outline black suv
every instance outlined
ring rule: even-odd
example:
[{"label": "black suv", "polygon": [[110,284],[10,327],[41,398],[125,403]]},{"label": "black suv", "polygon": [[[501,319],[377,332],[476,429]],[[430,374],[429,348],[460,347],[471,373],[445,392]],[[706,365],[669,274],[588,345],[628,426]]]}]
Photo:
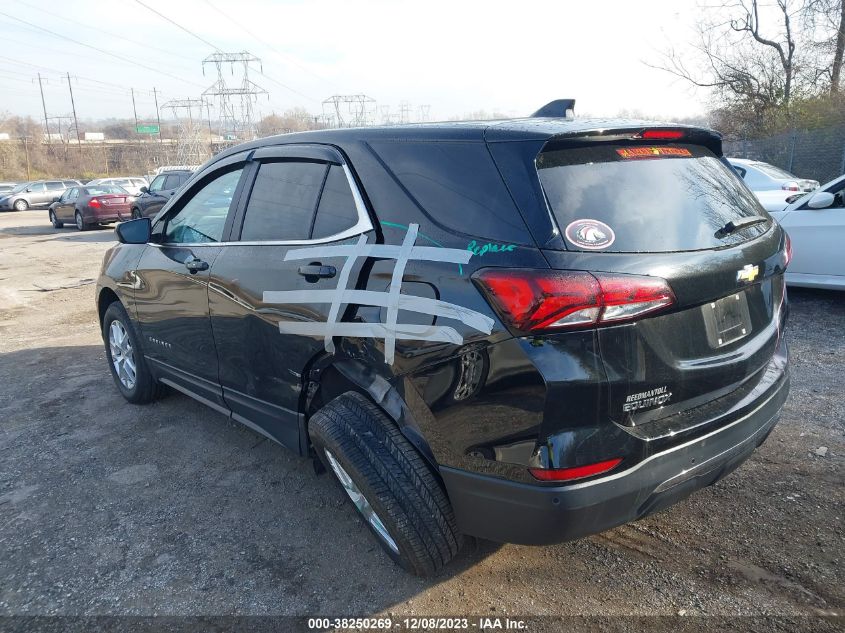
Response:
[{"label": "black suv", "polygon": [[784,276],[790,253],[787,237],[724,160],[719,134],[697,127],[542,116],[516,120],[316,131],[266,138],[229,149],[205,164],[155,218],[130,221],[116,228],[120,243],[106,254],[96,293],[106,352],[118,389],[130,403],[147,403],[172,386],[304,456],[315,456],[337,479],[388,554],[412,573],[431,574],[456,555],[464,534],[505,542],[546,544],[593,534],[657,511],[718,480],[742,463],[770,434],[788,392]]},{"label": "black suv", "polygon": [[169,170],[162,172],[153,178],[149,186],[140,188],[141,193],[132,204],[131,213],[133,218],[154,217],[170,199],[187,181],[194,172],[187,170]]}]

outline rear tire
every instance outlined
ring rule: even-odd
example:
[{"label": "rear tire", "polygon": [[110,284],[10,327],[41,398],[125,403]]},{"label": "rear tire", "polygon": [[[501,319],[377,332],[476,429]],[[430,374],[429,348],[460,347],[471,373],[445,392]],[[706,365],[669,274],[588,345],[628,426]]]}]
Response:
[{"label": "rear tire", "polygon": [[346,493],[382,547],[394,561],[408,571],[420,576],[431,576],[449,562],[459,551],[463,539],[457,527],[453,511],[443,488],[421,456],[402,434],[398,428],[376,405],[360,394],[347,392],[328,403],[313,415],[309,423],[309,433],[318,457]]},{"label": "rear tire", "polygon": [[131,218],[134,219],[140,219],[141,217],[140,211],[136,208],[131,209]]},{"label": "rear tire", "polygon": [[19,211],[25,211],[29,209],[29,203],[23,199],[19,199],[14,202],[13,206],[14,210]]},{"label": "rear tire", "polygon": [[77,210],[75,214],[75,219],[76,227],[78,231],[85,231],[89,229],[89,225],[85,223],[81,213]]},{"label": "rear tire", "polygon": [[56,216],[54,211],[51,209],[49,212],[49,218],[54,229],[59,229],[63,228],[64,223],[58,220]]},{"label": "rear tire", "polygon": [[127,401],[134,404],[145,404],[160,398],[164,392],[164,386],[157,382],[150,372],[145,361],[139,339],[125,309],[119,301],[115,301],[107,307],[103,320],[102,331],[108,365],[112,376],[118,389]]}]

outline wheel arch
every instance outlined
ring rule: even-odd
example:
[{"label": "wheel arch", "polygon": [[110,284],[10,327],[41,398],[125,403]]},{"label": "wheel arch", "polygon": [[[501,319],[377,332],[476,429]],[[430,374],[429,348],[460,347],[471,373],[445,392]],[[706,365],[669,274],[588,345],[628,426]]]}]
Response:
[{"label": "wheel arch", "polygon": [[105,285],[99,292],[97,298],[98,317],[101,329],[102,329],[105,313],[110,305],[115,302],[121,302],[119,295],[111,288]]},{"label": "wheel arch", "polygon": [[389,380],[361,362],[347,358],[338,358],[326,355],[317,359],[305,374],[304,402],[301,410],[305,412],[302,422],[301,435],[301,453],[306,456],[311,448],[308,432],[308,419],[322,406],[338,396],[349,391],[361,393],[382,410],[423,457],[439,479],[439,466],[432,450],[410,408],[401,394]]}]

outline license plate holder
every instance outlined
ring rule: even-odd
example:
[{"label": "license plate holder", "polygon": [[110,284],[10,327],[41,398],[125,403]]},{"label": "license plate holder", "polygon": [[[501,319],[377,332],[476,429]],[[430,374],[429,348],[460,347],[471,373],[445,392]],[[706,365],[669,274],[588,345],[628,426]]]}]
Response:
[{"label": "license plate holder", "polygon": [[751,320],[745,291],[734,294],[706,304],[702,308],[708,341],[711,347],[715,349],[724,347],[748,336],[752,332]]}]

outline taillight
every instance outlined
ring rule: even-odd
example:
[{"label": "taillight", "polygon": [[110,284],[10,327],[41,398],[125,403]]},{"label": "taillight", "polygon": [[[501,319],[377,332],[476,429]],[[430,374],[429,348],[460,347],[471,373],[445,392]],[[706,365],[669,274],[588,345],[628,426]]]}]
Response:
[{"label": "taillight", "polygon": [[786,183],[782,184],[781,188],[782,190],[791,191],[800,191],[800,189],[797,183],[791,182]]},{"label": "taillight", "polygon": [[649,129],[644,131],[640,134],[640,138],[654,140],[673,140],[682,138],[685,134],[682,130],[664,129]]},{"label": "taillight", "polygon": [[788,233],[784,232],[785,237],[784,262],[784,270],[786,269],[791,261],[793,255],[792,246],[791,240]]},{"label": "taillight", "polygon": [[89,202],[89,206],[95,208],[100,208],[101,206],[101,201],[97,198],[92,198]]},{"label": "taillight", "polygon": [[657,277],[569,271],[510,269],[491,269],[479,270],[473,277],[504,322],[519,333],[533,333],[617,323],[637,318],[672,305],[675,298],[667,282]]},{"label": "taillight", "polygon": [[588,477],[608,472],[617,466],[622,461],[622,457],[587,465],[567,468],[546,469],[538,468],[529,468],[530,473],[537,479],[543,481],[571,481]]}]

